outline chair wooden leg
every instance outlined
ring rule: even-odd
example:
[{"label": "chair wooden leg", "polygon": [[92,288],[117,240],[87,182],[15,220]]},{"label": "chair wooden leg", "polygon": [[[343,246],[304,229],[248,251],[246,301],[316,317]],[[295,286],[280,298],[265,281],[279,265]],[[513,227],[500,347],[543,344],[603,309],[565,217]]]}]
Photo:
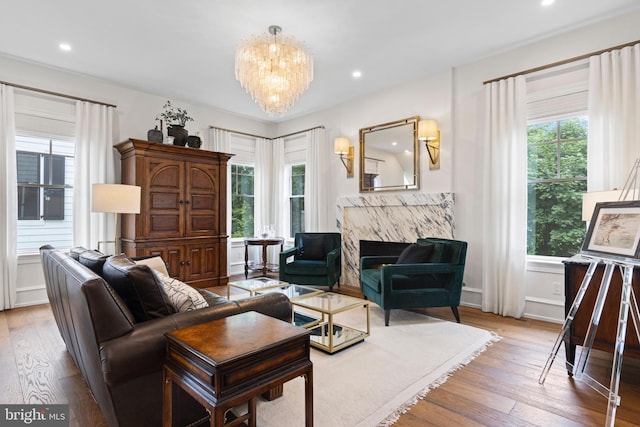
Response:
[{"label": "chair wooden leg", "polygon": [[390,310],[391,309],[387,309],[386,311],[385,309],[385,326],[389,326]]},{"label": "chair wooden leg", "polygon": [[451,308],[454,315],[456,319],[457,323],[460,323],[460,319],[458,310],[457,306],[452,306]]}]

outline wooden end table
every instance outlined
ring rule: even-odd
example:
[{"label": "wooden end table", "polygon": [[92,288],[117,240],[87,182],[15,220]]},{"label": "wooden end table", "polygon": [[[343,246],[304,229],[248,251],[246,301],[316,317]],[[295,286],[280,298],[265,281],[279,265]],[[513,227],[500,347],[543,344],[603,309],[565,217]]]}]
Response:
[{"label": "wooden end table", "polygon": [[[172,383],[178,385],[205,408],[210,417],[209,423],[210,427],[235,426],[246,421],[248,426],[256,426],[256,397],[299,376],[305,377],[305,426],[313,427],[313,386],[312,363],[310,359],[310,348],[309,331],[286,322],[255,312],[248,312],[165,333],[168,341],[168,358],[163,368],[163,427],[172,426],[175,419]],[[248,402],[248,412],[227,423],[227,412],[244,402]]]},{"label": "wooden end table", "polygon": [[[248,274],[249,270],[261,270],[263,276],[266,276],[269,271],[277,271],[278,264],[268,264],[268,254],[267,252],[268,246],[276,245],[280,245],[280,251],[283,252],[284,238],[278,237],[274,237],[272,238],[247,238],[244,240],[245,250],[245,279],[248,278]],[[262,263],[254,266],[250,268],[248,258],[249,260],[248,251],[249,246],[262,246]]]}]

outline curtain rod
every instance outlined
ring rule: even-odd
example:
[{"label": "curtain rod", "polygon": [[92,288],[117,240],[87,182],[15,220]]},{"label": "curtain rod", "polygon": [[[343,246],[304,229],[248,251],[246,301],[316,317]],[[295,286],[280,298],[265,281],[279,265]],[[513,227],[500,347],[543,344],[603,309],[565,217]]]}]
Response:
[{"label": "curtain rod", "polygon": [[237,134],[246,136],[272,140],[280,138],[284,138],[317,129],[322,129],[326,128],[322,125],[291,133],[272,138],[262,136],[244,132],[232,130],[211,125],[208,127],[211,129],[216,129]]},{"label": "curtain rod", "polygon": [[592,56],[600,55],[607,52],[620,49],[638,44],[640,40],[635,40],[637,41],[630,42],[616,46],[585,54],[552,63],[529,69],[519,72],[496,78],[482,82],[484,85],[496,82],[502,80],[539,71],[573,62],[586,59]]},{"label": "curtain rod", "polygon": [[74,100],[89,102],[110,107],[118,108],[116,105],[102,102],[84,98],[74,96],[42,89],[23,85],[13,83],[4,81],[0,81],[0,84],[4,84],[10,86],[21,89],[24,89],[37,92],[61,97]]}]

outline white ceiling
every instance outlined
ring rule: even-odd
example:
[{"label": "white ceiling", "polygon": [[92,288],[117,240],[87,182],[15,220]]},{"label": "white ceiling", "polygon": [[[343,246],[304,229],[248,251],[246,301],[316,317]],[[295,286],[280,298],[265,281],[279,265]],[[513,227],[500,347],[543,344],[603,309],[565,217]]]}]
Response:
[{"label": "white ceiling", "polygon": [[[214,107],[259,120],[279,121],[326,108],[339,103],[476,60],[520,45],[603,19],[640,9],[639,0],[558,0],[550,7],[543,8],[538,0],[172,0],[23,0],[4,2],[0,16],[0,53],[98,77],[146,92]],[[266,33],[269,25],[281,25],[284,34],[303,42],[313,53],[315,64],[315,80],[288,113],[270,118],[256,105],[234,78],[234,50],[239,41],[252,35]],[[72,52],[62,52],[57,47],[62,41],[71,44]],[[352,79],[351,72],[356,69],[363,71],[361,80]]]}]

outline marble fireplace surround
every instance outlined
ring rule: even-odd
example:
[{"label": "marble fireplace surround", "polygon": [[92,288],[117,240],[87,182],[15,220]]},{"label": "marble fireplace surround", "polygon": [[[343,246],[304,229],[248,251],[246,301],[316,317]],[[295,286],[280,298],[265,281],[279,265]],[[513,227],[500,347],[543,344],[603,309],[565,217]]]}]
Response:
[{"label": "marble fireplace surround", "polygon": [[410,194],[392,194],[345,197],[338,199],[337,208],[337,227],[342,236],[343,270],[341,285],[359,287],[359,240],[398,242],[415,242],[418,237],[432,237],[453,238],[454,222],[454,200],[453,193],[412,193]]}]

